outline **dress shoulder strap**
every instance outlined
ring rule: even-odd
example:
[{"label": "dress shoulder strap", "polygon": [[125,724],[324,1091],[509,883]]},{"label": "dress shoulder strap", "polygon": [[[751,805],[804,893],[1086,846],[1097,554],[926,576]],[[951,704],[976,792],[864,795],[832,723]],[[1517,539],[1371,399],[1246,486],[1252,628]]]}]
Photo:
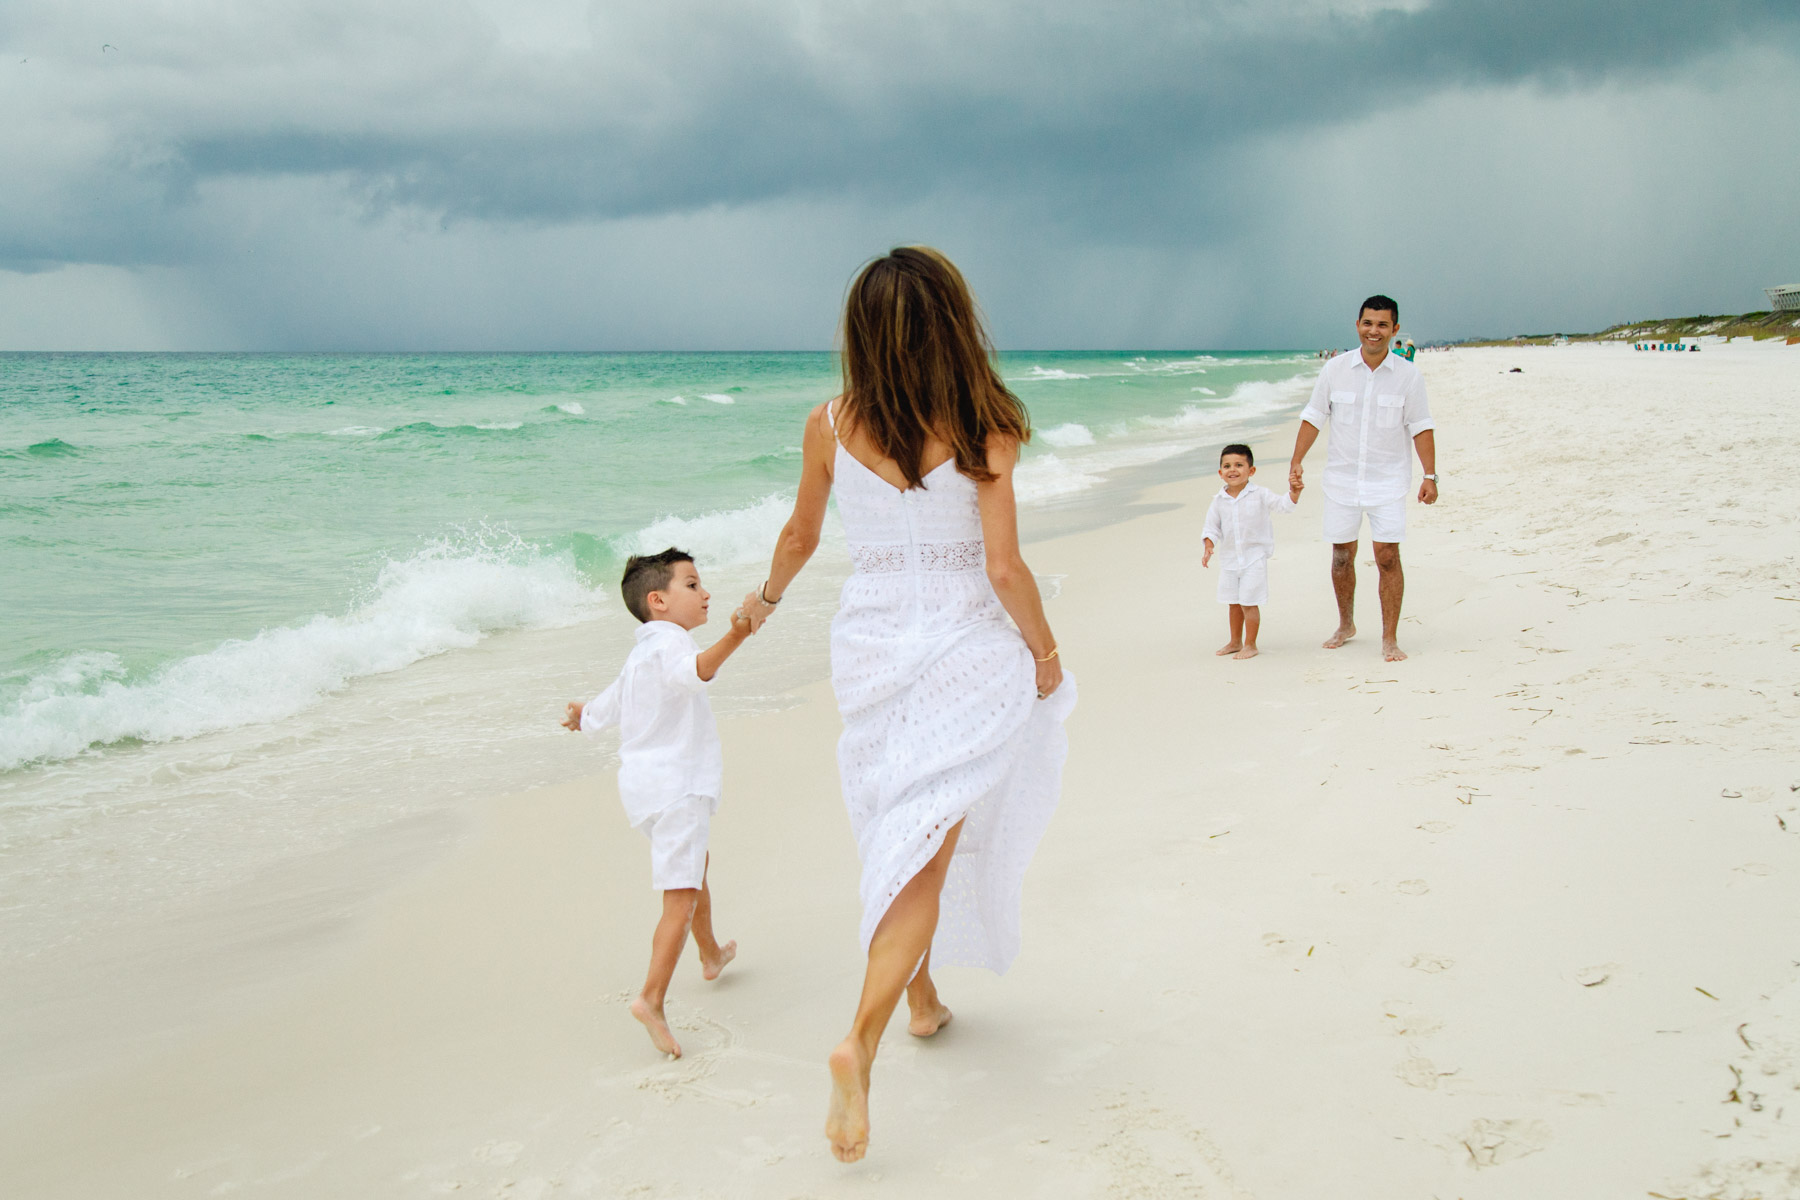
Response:
[{"label": "dress shoulder strap", "polygon": [[835,439],[836,435],[835,413],[834,409],[837,402],[835,399],[828,402],[826,407],[828,422]]}]

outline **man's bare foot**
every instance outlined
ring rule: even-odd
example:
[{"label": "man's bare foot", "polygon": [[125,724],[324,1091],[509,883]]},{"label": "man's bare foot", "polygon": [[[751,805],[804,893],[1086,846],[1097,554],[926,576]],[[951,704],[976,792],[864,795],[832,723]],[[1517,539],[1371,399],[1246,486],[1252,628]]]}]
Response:
[{"label": "man's bare foot", "polygon": [[833,1085],[825,1131],[835,1157],[841,1162],[856,1162],[863,1158],[867,1149],[869,1126],[867,1103],[869,1064],[856,1040],[848,1037],[833,1050],[827,1061]]},{"label": "man's bare foot", "polygon": [[1227,656],[1237,654],[1242,648],[1241,643],[1237,641],[1231,641],[1214,652],[1216,656]]},{"label": "man's bare foot", "polygon": [[669,1029],[661,1007],[654,1008],[641,995],[630,1002],[629,1009],[634,1017],[645,1026],[656,1049],[676,1059],[682,1056],[681,1048]]},{"label": "man's bare foot", "polygon": [[924,1038],[932,1036],[952,1020],[953,1013],[940,1002],[934,1002],[932,1010],[926,1012],[912,1011],[908,1029],[912,1036]]},{"label": "man's bare foot", "polygon": [[1254,646],[1247,645],[1239,651],[1233,657],[1236,659],[1248,659],[1256,657],[1260,651]]},{"label": "man's bare foot", "polygon": [[1323,648],[1330,649],[1339,648],[1354,637],[1356,632],[1354,625],[1347,623],[1341,625],[1331,636],[1322,643]]},{"label": "man's bare foot", "polygon": [[725,966],[734,960],[737,951],[736,942],[732,940],[719,946],[717,957],[709,960],[705,954],[701,955],[703,979],[710,981],[718,978]]},{"label": "man's bare foot", "polygon": [[1382,646],[1383,661],[1392,662],[1405,661],[1408,656],[1398,647],[1396,639],[1383,639]]}]

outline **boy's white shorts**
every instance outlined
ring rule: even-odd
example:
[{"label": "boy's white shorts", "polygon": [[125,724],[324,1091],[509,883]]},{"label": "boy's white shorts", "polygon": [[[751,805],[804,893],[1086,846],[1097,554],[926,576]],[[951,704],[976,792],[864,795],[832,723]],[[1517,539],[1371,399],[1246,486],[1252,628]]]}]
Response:
[{"label": "boy's white shorts", "polygon": [[1358,541],[1363,517],[1367,514],[1371,541],[1387,543],[1404,542],[1406,529],[1406,500],[1404,496],[1392,501],[1372,506],[1344,505],[1325,496],[1323,507],[1323,526],[1324,540],[1334,545]]},{"label": "boy's white shorts", "polygon": [[652,887],[659,891],[701,888],[705,876],[710,820],[718,802],[711,797],[687,796],[638,826],[652,842]]},{"label": "boy's white shorts", "polygon": [[1229,604],[1260,606],[1267,600],[1267,559],[1258,559],[1247,564],[1241,570],[1221,570],[1218,588],[1218,603]]}]

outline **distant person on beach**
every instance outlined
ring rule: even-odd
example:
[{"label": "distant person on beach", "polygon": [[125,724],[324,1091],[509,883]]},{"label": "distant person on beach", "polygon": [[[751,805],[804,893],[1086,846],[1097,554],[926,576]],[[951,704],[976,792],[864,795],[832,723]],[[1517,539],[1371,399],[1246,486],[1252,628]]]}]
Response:
[{"label": "distant person on beach", "polygon": [[660,553],[629,558],[620,587],[628,610],[641,622],[635,644],[615,682],[591,702],[569,702],[564,727],[591,734],[614,725],[620,726],[619,794],[630,823],[651,840],[652,886],[663,893],[663,911],[653,936],[651,962],[644,987],[630,1005],[631,1014],[646,1027],[655,1049],[678,1058],[683,1051],[668,1027],[664,1009],[665,996],[691,930],[701,960],[703,979],[714,980],[736,955],[736,941],[718,944],[713,931],[711,894],[707,883],[709,826],[722,790],[722,750],[706,690],[722,664],[755,629],[742,610],[733,613],[728,633],[702,652],[690,631],[707,622],[709,598],[690,554],[672,547]]},{"label": "distant person on beach", "polygon": [[930,972],[938,965],[982,966],[1003,973],[1018,951],[1022,877],[1057,803],[1067,745],[1062,722],[1075,703],[1033,574],[1020,555],[1013,477],[1021,446],[1030,437],[1029,414],[1001,380],[967,285],[956,268],[936,250],[904,246],[866,265],[851,285],[842,326],[844,393],[806,419],[798,499],[776,547],[766,582],[743,603],[758,621],[774,610],[817,545],[832,490],[854,565],[831,627],[832,681],[844,723],[837,761],[861,864],[861,939],[867,958],[863,988],[850,1031],[828,1057],[831,1091],[825,1132],[837,1159],[854,1163],[867,1153],[871,1070],[883,1032],[904,992],[911,1035],[929,1038],[951,1019]]},{"label": "distant person on beach", "polygon": [[1228,605],[1229,642],[1214,654],[1242,659],[1256,658],[1261,604],[1267,599],[1267,560],[1274,550],[1272,512],[1295,512],[1302,484],[1290,478],[1288,495],[1282,496],[1250,481],[1256,470],[1250,446],[1232,443],[1221,450],[1219,474],[1225,485],[1210,504],[1204,523],[1202,567],[1208,567],[1216,550],[1220,557],[1219,603]]},{"label": "distant person on beach", "polygon": [[1330,650],[1340,647],[1354,636],[1355,556],[1363,520],[1367,517],[1379,579],[1383,659],[1392,662],[1407,658],[1396,642],[1404,588],[1399,544],[1405,539],[1407,493],[1411,485],[1411,460],[1415,450],[1425,473],[1416,498],[1427,505],[1438,499],[1434,433],[1424,383],[1417,367],[1388,349],[1399,327],[1397,302],[1381,294],[1364,300],[1356,323],[1361,353],[1340,355],[1326,362],[1301,417],[1289,470],[1290,485],[1302,484],[1302,462],[1328,420],[1331,427],[1324,478],[1324,537],[1333,544],[1331,575],[1339,613],[1338,629],[1322,644]]}]

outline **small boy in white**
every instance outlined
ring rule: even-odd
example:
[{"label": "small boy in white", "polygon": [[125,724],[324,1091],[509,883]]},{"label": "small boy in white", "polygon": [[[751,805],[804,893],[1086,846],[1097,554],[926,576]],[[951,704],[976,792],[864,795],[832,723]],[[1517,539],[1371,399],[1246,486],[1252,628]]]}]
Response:
[{"label": "small boy in white", "polygon": [[722,750],[705,689],[725,660],[755,630],[741,610],[733,614],[729,632],[703,652],[689,631],[706,622],[709,599],[690,554],[671,548],[659,554],[628,559],[621,586],[626,606],[641,621],[636,643],[616,681],[592,702],[569,702],[563,726],[590,734],[616,724],[620,727],[619,793],[629,821],[651,839],[653,886],[663,892],[663,912],[654,934],[650,967],[644,987],[630,1005],[631,1014],[645,1026],[656,1049],[678,1058],[682,1052],[663,1014],[666,992],[691,928],[706,980],[714,980],[736,955],[736,942],[719,945],[713,933],[710,892],[707,883],[709,821],[718,806],[722,782]]},{"label": "small boy in white", "polygon": [[1250,446],[1232,443],[1221,450],[1219,474],[1225,485],[1211,502],[1205,519],[1202,567],[1208,566],[1216,550],[1222,566],[1217,601],[1229,605],[1230,641],[1214,653],[1245,660],[1256,656],[1261,604],[1267,599],[1267,560],[1275,548],[1271,514],[1294,512],[1302,485],[1292,481],[1286,497],[1249,482],[1256,472]]}]

